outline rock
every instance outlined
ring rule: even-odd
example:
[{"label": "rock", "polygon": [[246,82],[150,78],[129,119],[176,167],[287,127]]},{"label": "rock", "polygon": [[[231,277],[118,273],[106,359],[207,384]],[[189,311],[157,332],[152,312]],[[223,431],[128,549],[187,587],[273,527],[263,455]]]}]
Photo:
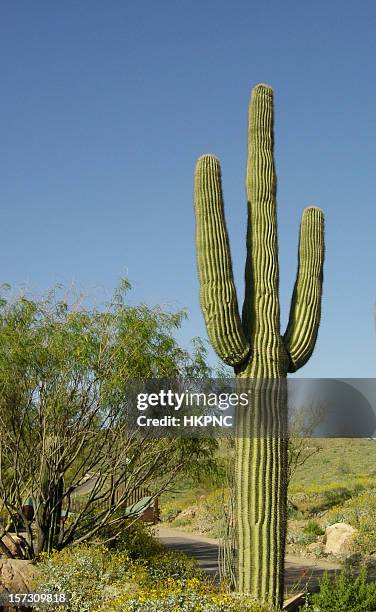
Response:
[{"label": "rock", "polygon": [[[34,582],[39,574],[39,569],[28,560],[10,559],[0,559],[0,593],[3,595],[10,592],[17,593],[25,593],[35,591]],[[21,608],[12,608],[6,607],[7,610],[19,609]],[[26,609],[30,610],[30,608],[22,608],[20,609]]]},{"label": "rock", "polygon": [[32,590],[34,580],[39,576],[39,570],[30,560],[8,559],[0,559],[0,591],[2,592],[6,591],[25,592]]},{"label": "rock", "polygon": [[327,554],[331,554],[340,557],[349,557],[353,552],[353,543],[357,530],[351,526],[345,523],[336,523],[327,527],[325,533],[325,543],[324,552]]},{"label": "rock", "polygon": [[189,508],[188,508],[180,512],[178,516],[178,519],[191,519],[195,517],[196,516],[197,508],[193,507]]},{"label": "rock", "polygon": [[[1,538],[1,540],[9,550],[11,554],[14,558],[23,559],[25,558],[27,550],[27,545],[20,537],[13,533],[8,533]],[[7,553],[0,546],[0,558],[7,558]]]}]

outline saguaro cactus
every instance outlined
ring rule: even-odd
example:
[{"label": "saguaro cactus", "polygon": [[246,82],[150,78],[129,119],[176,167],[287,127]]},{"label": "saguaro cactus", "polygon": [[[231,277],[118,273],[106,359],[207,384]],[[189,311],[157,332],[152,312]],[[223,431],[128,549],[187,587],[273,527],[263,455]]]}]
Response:
[{"label": "saguaro cactus", "polygon": [[37,552],[51,552],[53,547],[58,547],[58,539],[60,530],[62,515],[62,504],[64,489],[64,479],[58,472],[60,468],[58,464],[60,443],[57,435],[47,435],[45,438],[41,465],[40,484],[40,493],[38,503],[38,510],[37,525],[39,533],[38,536]]},{"label": "saguaro cactus", "polygon": [[[289,321],[284,336],[280,332],[279,281],[276,208],[276,180],[273,155],[273,92],[270,86],[259,84],[252,91],[249,113],[249,131],[246,185],[248,204],[247,255],[245,271],[245,297],[241,319],[239,313],[223,205],[220,164],[216,157],[207,154],[198,159],[195,176],[196,237],[201,304],[209,337],[216,352],[225,363],[234,367],[239,382],[254,378],[253,403],[250,410],[238,411],[237,422],[235,481],[237,507],[236,514],[237,536],[237,590],[280,605],[283,594],[283,573],[286,522],[287,467],[287,443],[285,427],[287,398],[284,382],[288,372],[294,372],[305,364],[312,353],[316,340],[320,318],[324,252],[324,221],[322,209],[310,206],[304,210],[301,223],[297,277],[293,293]],[[255,427],[263,429],[263,435],[255,434]],[[267,431],[260,423],[268,423]]]}]

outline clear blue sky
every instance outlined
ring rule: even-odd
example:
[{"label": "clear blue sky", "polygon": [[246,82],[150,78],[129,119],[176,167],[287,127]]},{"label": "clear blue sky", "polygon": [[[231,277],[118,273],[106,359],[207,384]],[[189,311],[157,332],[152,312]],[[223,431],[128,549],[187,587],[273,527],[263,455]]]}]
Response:
[{"label": "clear blue sky", "polygon": [[251,87],[261,81],[272,85],[276,95],[276,163],[277,167],[282,323],[285,328],[296,270],[298,230],[302,208],[312,203],[325,209],[327,240],[322,322],[315,354],[299,375],[306,377],[375,377],[376,338],[372,311],[376,297],[375,269],[376,187],[376,3],[372,0],[345,2],[338,0],[264,2],[205,0],[198,2],[85,0],[77,1],[5,0],[0,6],[1,122],[0,140],[1,194],[0,254],[2,282],[25,283],[38,294],[58,281],[84,290],[91,300],[107,298],[123,274],[134,284],[130,302],[160,303],[171,309],[186,307],[190,316],[178,337],[185,344],[195,335],[206,336],[199,305],[194,240],[194,217],[192,199],[194,163],[199,155],[210,152],[218,155],[222,164],[226,212],[240,304],[243,298],[246,218],[245,176],[247,108]]}]

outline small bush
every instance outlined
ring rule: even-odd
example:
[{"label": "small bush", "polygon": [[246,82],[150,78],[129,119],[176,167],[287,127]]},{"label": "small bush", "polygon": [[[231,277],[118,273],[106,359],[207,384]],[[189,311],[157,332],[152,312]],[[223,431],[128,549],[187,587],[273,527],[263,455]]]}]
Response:
[{"label": "small bush", "polygon": [[344,570],[332,580],[325,573],[320,583],[320,589],[319,593],[309,595],[305,606],[303,610],[310,612],[375,612],[376,608],[376,583],[367,583],[366,578],[368,577],[364,568],[356,578],[352,573]]},{"label": "small bush", "polygon": [[[40,592],[65,592],[69,598],[69,607],[59,605],[59,611],[80,612],[91,612],[96,607],[100,606],[106,596],[109,585],[120,583],[126,578],[131,566],[131,558],[124,552],[113,552],[104,546],[92,547],[83,544],[68,548],[50,555],[43,555],[42,560],[38,565],[41,575],[34,589]],[[46,604],[35,606],[35,610],[55,610],[54,606]]]},{"label": "small bush", "polygon": [[200,612],[273,612],[273,608],[253,601],[249,598],[241,598],[223,593],[203,593],[196,590],[196,585],[189,584],[183,589],[178,588],[174,590],[158,592],[145,592],[140,594],[138,598],[127,601],[121,608],[117,603],[115,607],[108,608],[108,612]]},{"label": "small bush", "polygon": [[[59,612],[245,612],[271,612],[272,608],[245,597],[241,598],[227,593],[214,585],[201,573],[196,561],[180,553],[163,551],[147,559],[132,559],[125,551],[117,552],[104,547],[91,547],[87,545],[76,545],[69,549],[43,556],[43,560],[39,565],[41,576],[34,588],[40,592],[66,592],[69,597],[69,604],[59,606]],[[55,612],[57,608],[51,604],[40,604],[34,607],[36,611]]]},{"label": "small bush", "polygon": [[316,537],[314,534],[310,533],[299,533],[301,534],[296,534],[296,535],[289,539],[288,543],[299,544],[297,545],[305,546],[311,544],[316,541]]},{"label": "small bush", "polygon": [[127,529],[123,530],[121,537],[117,539],[113,545],[117,551],[126,551],[131,559],[136,559],[141,558],[146,559],[162,552],[164,548],[160,542],[154,537],[153,527],[149,526],[141,521],[137,520],[130,523]]},{"label": "small bush", "polygon": [[316,537],[324,534],[324,532],[320,525],[315,521],[308,521],[308,523],[304,526],[303,531],[305,534],[314,536]]},{"label": "small bush", "polygon": [[196,561],[182,553],[166,551],[156,555],[146,562],[147,573],[151,581],[156,582],[170,578],[184,582],[190,579],[197,578],[202,578],[203,576],[199,569]]}]

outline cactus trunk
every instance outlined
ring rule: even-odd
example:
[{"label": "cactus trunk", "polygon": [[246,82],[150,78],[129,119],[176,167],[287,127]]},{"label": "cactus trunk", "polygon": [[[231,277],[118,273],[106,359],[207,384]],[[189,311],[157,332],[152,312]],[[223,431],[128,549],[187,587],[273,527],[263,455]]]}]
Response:
[{"label": "cactus trunk", "polygon": [[47,435],[44,441],[44,447],[41,467],[40,490],[40,496],[38,506],[38,515],[37,519],[38,529],[38,538],[37,553],[44,552],[51,552],[53,548],[58,548],[62,514],[62,504],[64,489],[64,478],[59,474],[60,468],[58,464],[60,443],[57,436],[53,435]]},{"label": "cactus trunk", "polygon": [[286,529],[287,465],[287,392],[284,380],[259,379],[252,384],[252,396],[249,408],[238,409],[237,422],[235,479],[237,558],[237,588],[239,592],[252,594],[260,600],[271,600],[275,603],[280,603],[283,595],[284,554]]},{"label": "cactus trunk", "polygon": [[235,483],[236,495],[237,563],[237,590],[277,604],[282,603],[286,525],[287,481],[287,405],[286,376],[304,365],[313,351],[319,326],[324,252],[322,211],[314,206],[304,210],[301,224],[298,269],[287,329],[283,337],[280,332],[279,281],[276,202],[276,181],[273,153],[273,92],[269,86],[261,84],[253,89],[249,111],[249,134],[246,185],[248,204],[247,255],[245,273],[245,297],[241,319],[239,313],[224,212],[219,161],[214,156],[204,155],[198,160],[195,179],[196,237],[201,304],[209,336],[215,350],[225,363],[233,366],[239,385],[252,380],[251,404],[247,409],[238,409],[237,418]]}]

